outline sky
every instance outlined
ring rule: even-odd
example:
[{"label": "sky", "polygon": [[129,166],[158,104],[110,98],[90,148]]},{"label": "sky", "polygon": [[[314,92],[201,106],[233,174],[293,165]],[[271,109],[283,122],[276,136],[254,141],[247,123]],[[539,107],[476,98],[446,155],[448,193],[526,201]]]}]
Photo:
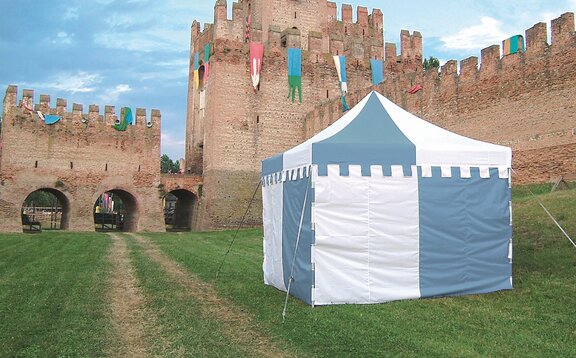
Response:
[{"label": "sky", "polygon": [[[102,114],[106,105],[114,105],[118,114],[121,107],[146,108],[149,116],[151,109],[160,109],[162,114],[162,152],[174,160],[184,156],[187,89],[190,45],[190,28],[193,20],[212,23],[214,0],[36,0],[32,1],[0,0],[0,94],[2,98],[8,85],[18,85],[19,97],[24,89],[34,89],[36,104],[40,94],[49,94],[54,107],[57,98],[68,99],[68,111],[74,103],[83,104],[85,112],[90,104],[98,104]],[[545,22],[550,30],[550,21],[566,12],[576,12],[576,0],[445,0],[437,1],[349,0],[344,3],[381,9],[384,14],[384,41],[396,43],[399,52],[399,36],[401,29],[422,32],[424,57],[434,56],[444,63],[449,60],[460,60],[473,56],[480,57],[481,48],[500,43],[510,36],[521,34],[538,22]],[[228,11],[231,18],[232,1],[228,0]],[[340,10],[342,2],[336,1]]]}]

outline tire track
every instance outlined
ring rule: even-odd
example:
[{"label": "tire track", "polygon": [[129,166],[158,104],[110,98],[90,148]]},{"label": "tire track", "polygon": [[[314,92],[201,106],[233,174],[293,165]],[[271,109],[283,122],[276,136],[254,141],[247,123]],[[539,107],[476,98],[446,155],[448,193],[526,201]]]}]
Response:
[{"label": "tire track", "polygon": [[202,311],[206,316],[211,317],[221,322],[223,333],[250,356],[267,357],[290,357],[295,356],[280,349],[265,335],[259,330],[249,314],[236,307],[227,299],[219,297],[215,289],[209,284],[203,281],[198,277],[181,266],[165,254],[150,240],[140,235],[131,234],[144,249],[145,253],[162,267],[167,274],[179,284],[186,288],[190,296],[199,303]]},{"label": "tire track", "polygon": [[156,333],[162,331],[156,323],[156,316],[146,306],[146,299],[139,287],[129,255],[130,253],[124,238],[115,234],[109,234],[113,243],[109,258],[113,268],[109,293],[110,315],[114,332],[114,343],[109,346],[108,355],[114,357],[147,357],[152,355],[151,340],[147,331],[152,332],[156,340],[164,347],[169,347],[168,343],[161,339],[161,335]]}]

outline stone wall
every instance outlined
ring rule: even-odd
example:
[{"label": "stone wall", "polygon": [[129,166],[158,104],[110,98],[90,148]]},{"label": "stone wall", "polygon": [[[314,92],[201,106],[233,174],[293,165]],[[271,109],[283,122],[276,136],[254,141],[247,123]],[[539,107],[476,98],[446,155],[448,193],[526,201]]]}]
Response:
[{"label": "stone wall", "polygon": [[[109,191],[119,195],[129,212],[126,219],[127,231],[164,231],[160,185],[160,131],[161,113],[154,109],[148,117],[144,109],[137,109],[134,113],[136,123],[123,132],[112,128],[118,118],[114,107],[106,105],[102,115],[99,106],[91,105],[85,114],[82,105],[73,104],[71,113],[67,111],[67,102],[63,99],[57,99],[55,108],[50,108],[50,96],[41,95],[39,103],[34,103],[34,91],[24,90],[19,101],[16,86],[10,86],[6,92],[1,135],[0,178],[0,231],[22,232],[21,215],[23,202],[29,194],[41,188],[54,193],[64,207],[63,229],[75,231],[94,231],[93,209],[96,201],[101,194]],[[62,120],[52,125],[46,125],[40,118],[36,111],[62,116]]]},{"label": "stone wall", "polygon": [[[366,7],[357,7],[357,21],[353,23],[351,6],[344,5],[338,19],[335,3],[320,0],[304,2],[243,0],[233,3],[233,19],[226,19],[227,1],[220,0],[216,3],[214,24],[207,24],[200,32],[200,24],[195,21],[192,27],[191,53],[199,52],[202,59],[204,46],[213,43],[209,78],[198,87],[190,79],[189,92],[186,158],[190,172],[203,176],[203,196],[200,201],[199,227],[205,229],[236,226],[240,222],[259,179],[261,160],[291,148],[324,129],[342,115],[339,82],[332,55],[347,56],[348,89],[347,102],[351,107],[372,90],[377,90],[407,110],[453,132],[488,142],[511,146],[514,152],[515,181],[519,183],[546,180],[574,170],[569,148],[576,142],[575,93],[572,89],[576,83],[576,37],[574,33],[574,15],[568,12],[552,22],[552,40],[548,45],[546,24],[538,24],[526,31],[526,51],[502,57],[500,47],[495,45],[482,50],[480,59],[473,57],[460,61],[450,60],[439,70],[422,71],[422,35],[418,32],[401,31],[400,55],[393,44],[382,44],[382,13],[376,9],[369,16]],[[286,47],[303,48],[303,101],[293,103],[288,97]],[[246,20],[250,14],[252,22],[250,29],[251,40],[264,42],[265,52],[260,87],[256,90],[252,87],[249,68],[249,45],[246,39]],[[384,59],[384,83],[372,87],[370,59]],[[261,205],[260,200],[248,215],[248,224],[260,225]],[[558,153],[548,157],[552,164],[536,164],[539,153]],[[415,94],[407,93],[416,84],[424,88]],[[321,15],[316,17],[304,16],[308,11]]]}]

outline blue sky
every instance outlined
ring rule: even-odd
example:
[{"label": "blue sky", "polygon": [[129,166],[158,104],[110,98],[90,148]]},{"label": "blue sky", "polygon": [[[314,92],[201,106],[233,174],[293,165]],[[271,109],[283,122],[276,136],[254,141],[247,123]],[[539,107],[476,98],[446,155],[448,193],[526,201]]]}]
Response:
[{"label": "blue sky", "polygon": [[[31,1],[0,0],[0,90],[2,95],[8,85],[15,84],[21,89],[35,89],[36,101],[41,93],[50,95],[53,106],[57,98],[67,98],[69,110],[72,103],[91,104],[108,105],[115,105],[118,111],[122,106],[147,108],[149,114],[152,107],[162,111],[162,153],[176,159],[184,155],[184,138],[191,24],[195,19],[203,23],[213,21],[213,6],[215,1],[173,0],[38,0]],[[401,29],[421,31],[424,41],[424,57],[435,56],[443,62],[452,59],[459,60],[472,56],[479,56],[482,48],[495,44],[512,35],[521,34],[536,23],[545,21],[550,28],[550,20],[566,12],[576,12],[576,0],[458,0],[426,1],[354,0],[347,3],[381,9],[384,13],[385,41],[398,43]],[[339,9],[343,2],[337,1]],[[232,7],[229,0],[229,13]]]}]

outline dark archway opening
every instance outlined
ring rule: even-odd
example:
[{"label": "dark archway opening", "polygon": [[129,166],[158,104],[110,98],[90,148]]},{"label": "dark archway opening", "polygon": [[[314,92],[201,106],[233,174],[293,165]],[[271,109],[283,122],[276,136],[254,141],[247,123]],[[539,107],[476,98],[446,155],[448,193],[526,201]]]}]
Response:
[{"label": "dark archway opening", "polygon": [[40,232],[43,230],[68,230],[70,218],[70,204],[68,198],[61,192],[55,189],[47,188],[42,188],[30,193],[24,201],[22,207],[21,214],[22,226],[24,232]]},{"label": "dark archway opening", "polygon": [[204,84],[205,70],[206,70],[204,65],[201,65],[198,70],[199,76],[198,80],[199,82],[198,88],[200,91],[204,90]]},{"label": "dark archway opening", "polygon": [[164,217],[167,231],[191,231],[194,207],[196,203],[196,195],[188,190],[180,189],[172,191],[165,196],[164,201]]},{"label": "dark archway opening", "polygon": [[99,196],[94,205],[93,211],[94,215],[94,222],[96,231],[116,231],[133,232],[137,231],[138,215],[138,208],[136,198],[131,194],[123,190],[116,189],[105,192]]}]

